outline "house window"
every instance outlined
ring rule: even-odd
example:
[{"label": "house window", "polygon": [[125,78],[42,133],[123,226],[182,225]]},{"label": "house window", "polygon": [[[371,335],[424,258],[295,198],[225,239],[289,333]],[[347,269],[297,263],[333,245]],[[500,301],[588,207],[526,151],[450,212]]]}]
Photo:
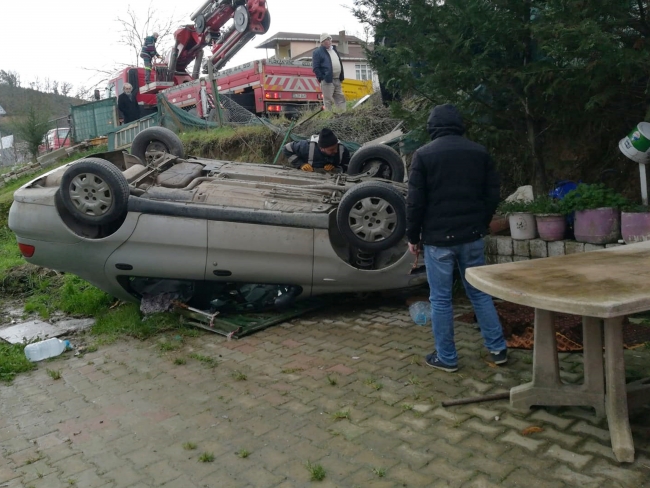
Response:
[{"label": "house window", "polygon": [[358,80],[372,80],[372,70],[370,66],[366,64],[355,64],[356,78]]}]

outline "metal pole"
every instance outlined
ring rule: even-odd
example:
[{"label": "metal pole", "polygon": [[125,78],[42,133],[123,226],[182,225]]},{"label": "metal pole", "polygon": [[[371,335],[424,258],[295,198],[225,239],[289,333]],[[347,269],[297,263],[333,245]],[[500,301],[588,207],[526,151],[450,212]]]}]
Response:
[{"label": "metal pole", "polygon": [[218,119],[218,123],[221,128],[223,125],[222,114],[221,110],[219,97],[217,85],[214,76],[214,67],[212,61],[212,56],[208,60],[208,77],[213,89],[213,94],[215,101],[215,107],[217,111]]},{"label": "metal pole", "polygon": [[272,163],[274,165],[275,165],[290,134],[292,129],[295,124],[295,118],[291,123],[286,133],[279,149]]},{"label": "metal pole", "polygon": [[642,204],[647,207],[648,204],[648,194],[647,181],[645,164],[639,163],[639,168],[641,188]]}]

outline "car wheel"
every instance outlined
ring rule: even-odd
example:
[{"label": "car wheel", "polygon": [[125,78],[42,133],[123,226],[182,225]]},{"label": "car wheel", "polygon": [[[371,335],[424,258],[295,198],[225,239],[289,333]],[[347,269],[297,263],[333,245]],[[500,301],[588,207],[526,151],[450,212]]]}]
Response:
[{"label": "car wheel", "polygon": [[77,220],[83,223],[97,225],[108,224],[118,219],[126,213],[129,195],[129,185],[121,170],[108,161],[98,158],[86,158],[70,166],[65,172],[61,180],[60,193],[63,205],[68,212]]},{"label": "car wheel", "polygon": [[399,182],[404,182],[404,165],[400,156],[395,150],[390,147],[383,144],[376,144],[362,147],[352,155],[348,168],[348,174],[353,175],[370,172],[373,176]]},{"label": "car wheel", "polygon": [[406,207],[403,195],[387,182],[371,181],[358,184],[346,192],[343,196],[337,210],[337,226],[344,238],[353,246],[367,252],[377,252],[390,248],[399,242],[405,234],[406,226]]},{"label": "car wheel", "polygon": [[163,127],[150,127],[138,133],[133,140],[131,148],[131,154],[137,157],[143,162],[147,162],[146,155],[148,151],[161,151],[184,159],[184,150],[182,142],[178,136],[172,131]]}]

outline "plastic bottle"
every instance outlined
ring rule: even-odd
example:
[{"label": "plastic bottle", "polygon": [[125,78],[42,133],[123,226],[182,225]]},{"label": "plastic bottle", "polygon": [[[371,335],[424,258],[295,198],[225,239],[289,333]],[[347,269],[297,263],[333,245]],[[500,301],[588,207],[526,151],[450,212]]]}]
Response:
[{"label": "plastic bottle", "polygon": [[27,359],[33,362],[39,361],[59,355],[67,349],[72,347],[68,340],[61,340],[57,338],[51,338],[46,340],[26,345],[24,351]]},{"label": "plastic bottle", "polygon": [[410,305],[409,309],[410,315],[413,321],[418,325],[423,326],[427,325],[430,321],[431,315],[430,306],[429,302],[419,301]]}]

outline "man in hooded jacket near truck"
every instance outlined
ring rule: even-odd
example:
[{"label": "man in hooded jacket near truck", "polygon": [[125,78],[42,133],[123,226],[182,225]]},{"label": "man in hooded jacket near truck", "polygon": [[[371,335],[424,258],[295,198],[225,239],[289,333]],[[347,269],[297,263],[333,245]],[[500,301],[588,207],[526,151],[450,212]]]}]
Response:
[{"label": "man in hooded jacket near truck", "polygon": [[432,327],[436,348],[434,352],[426,356],[426,363],[430,366],[448,372],[458,371],[458,359],[454,339],[452,292],[454,267],[458,264],[465,290],[473,305],[486,348],[492,361],[499,365],[507,363],[507,348],[500,322],[491,297],[470,285],[465,279],[466,268],[484,265],[484,239],[491,219],[500,199],[500,181],[493,161],[484,147],[463,137],[465,130],[460,113],[452,104],[435,106],[426,124],[432,141],[415,152],[411,165],[408,186],[407,209],[407,236],[411,253],[417,254],[423,244],[432,313]]}]

